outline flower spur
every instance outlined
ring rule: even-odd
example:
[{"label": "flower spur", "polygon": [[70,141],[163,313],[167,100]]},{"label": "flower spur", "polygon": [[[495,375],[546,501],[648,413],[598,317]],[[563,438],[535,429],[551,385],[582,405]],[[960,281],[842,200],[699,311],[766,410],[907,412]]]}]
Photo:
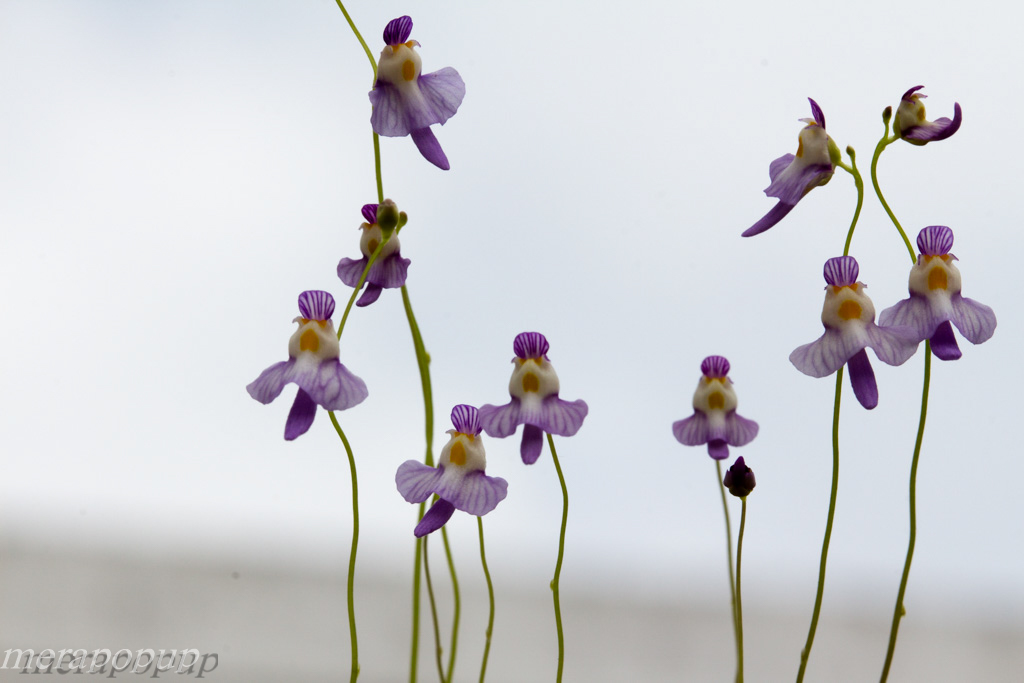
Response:
[{"label": "flower spur", "polygon": [[340,361],[340,349],[331,319],[335,306],[332,295],[324,291],[311,290],[300,293],[298,301],[301,316],[294,319],[299,325],[288,344],[289,360],[277,363],[264,370],[257,379],[246,387],[249,394],[260,403],[268,404],[278,397],[287,383],[296,383],[299,388],[288,416],[285,428],[285,440],[292,440],[305,433],[313,423],[318,405],[327,410],[344,410],[360,403],[369,395],[365,383],[349,371]]},{"label": "flower spur", "polygon": [[501,478],[487,476],[484,472],[487,460],[480,435],[479,409],[468,405],[455,405],[450,416],[455,429],[449,430],[450,440],[441,450],[438,467],[429,467],[415,460],[408,460],[399,467],[395,477],[397,489],[408,503],[422,503],[434,493],[438,498],[414,529],[414,535],[419,538],[439,529],[451,518],[456,508],[477,516],[485,515],[494,509],[507,495],[507,482]]},{"label": "flower spur", "polygon": [[693,446],[707,444],[709,456],[716,460],[728,458],[730,444],[737,447],[745,445],[755,438],[759,429],[758,424],[737,414],[737,398],[728,375],[730,365],[727,359],[721,356],[709,356],[701,362],[701,375],[693,399],[694,415],[673,423],[673,432],[677,440],[684,445]]}]

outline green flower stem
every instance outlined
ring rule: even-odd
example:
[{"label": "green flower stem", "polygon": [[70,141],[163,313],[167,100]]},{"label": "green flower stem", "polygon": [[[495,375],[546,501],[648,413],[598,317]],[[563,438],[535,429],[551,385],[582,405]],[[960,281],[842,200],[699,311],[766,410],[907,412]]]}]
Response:
[{"label": "green flower stem", "polygon": [[[420,588],[424,538],[417,538],[415,548],[413,592],[412,607],[412,627],[410,660],[410,683],[414,683],[417,679],[419,639],[420,609],[421,605]],[[418,506],[417,522],[423,517],[426,507],[425,501]]]},{"label": "green flower stem", "polygon": [[479,683],[484,683],[493,629],[495,606],[495,601],[492,582],[485,555],[484,534],[482,521],[482,517],[477,516],[478,524],[481,562],[488,589],[489,601],[489,616],[486,634],[486,639],[481,668]]},{"label": "green flower stem", "polygon": [[740,638],[736,609],[736,584],[732,551],[732,545],[731,524],[720,461],[716,460],[717,480],[722,502],[727,535],[727,554],[730,588],[730,604],[737,654],[737,664],[739,668],[741,659]]},{"label": "green flower stem", "polygon": [[446,528],[442,526],[441,530],[445,553],[452,582],[453,592],[454,611],[449,658],[446,678],[447,682],[452,680],[456,656],[460,619],[461,605],[459,586],[456,574],[455,567],[447,535]]},{"label": "green flower stem", "polygon": [[351,654],[352,664],[350,681],[354,683],[359,675],[358,652],[358,647],[354,603],[354,576],[359,533],[358,490],[355,461],[352,449],[333,411],[328,411],[329,417],[341,440],[348,456],[352,485],[353,529],[347,581],[347,597],[351,647]]},{"label": "green flower stem", "polygon": [[550,584],[553,594],[555,616],[559,654],[556,682],[561,683],[564,665],[564,642],[559,593],[559,582],[564,552],[564,545],[568,514],[569,499],[564,478],[559,462],[552,436],[549,432],[547,438],[553,461],[561,486],[563,497],[563,508],[557,560],[553,579]]},{"label": "green flower stem", "polygon": [[739,656],[736,683],[743,683],[743,642],[742,619],[741,586],[741,572],[742,548],[744,535],[747,504],[747,496],[741,498],[742,505],[741,510],[741,519],[738,536],[736,562],[736,589],[735,596],[738,650]]},{"label": "green flower stem", "polygon": [[390,235],[382,240],[371,254],[367,264],[364,268],[363,272],[347,303],[337,331],[337,339],[340,341],[349,314],[357,295],[360,291],[365,281],[372,266],[382,251],[384,246],[390,240]]},{"label": "green flower stem", "polygon": [[848,166],[840,162],[838,165],[852,175],[854,180],[857,193],[857,203],[845,243],[843,255],[848,256],[855,228],[859,219],[864,199],[864,185],[862,177],[856,165],[856,155],[855,151],[852,147],[848,146],[846,151],[850,158],[850,165]]},{"label": "green flower stem", "polygon": [[337,5],[345,17],[349,25],[355,36],[363,48],[372,67],[374,76],[374,82],[377,78],[377,65],[372,53],[354,23],[351,17],[340,0],[336,0]]},{"label": "green flower stem", "polygon": [[435,639],[435,646],[436,664],[441,683],[446,683],[445,672],[442,663],[442,647],[440,641],[440,633],[437,615],[435,599],[432,584],[429,567],[428,552],[428,536],[422,537],[423,561],[423,566],[427,590],[432,613]]},{"label": "green flower stem", "polygon": [[912,258],[916,263],[916,254],[912,244],[889,206],[880,189],[877,176],[877,165],[881,154],[888,145],[896,141],[899,138],[895,136],[889,136],[889,126],[888,119],[885,119],[885,130],[883,135],[876,146],[872,160],[870,170],[872,183],[875,193],[887,214],[898,231]]},{"label": "green flower stem", "polygon": [[816,597],[806,644],[801,653],[801,662],[797,677],[797,683],[803,681],[806,668],[814,638],[819,617],[823,595],[828,551],[833,524],[838,488],[839,458],[839,424],[842,382],[845,368],[841,368],[837,371],[832,433],[833,455],[833,463],[831,493],[826,526],[821,553],[819,574]]},{"label": "green flower stem", "polygon": [[916,541],[916,477],[926,420],[930,383],[931,353],[930,341],[925,341],[925,364],[921,408],[918,429],[912,461],[909,488],[909,512],[910,526],[908,548],[894,612],[886,658],[880,681],[884,683],[887,679],[894,653],[900,620],[905,613],[904,598]]},{"label": "green flower stem", "polygon": [[382,179],[381,161],[379,136],[375,131],[373,134],[373,139],[375,162],[375,175],[378,198],[378,203],[384,203],[384,197]]}]

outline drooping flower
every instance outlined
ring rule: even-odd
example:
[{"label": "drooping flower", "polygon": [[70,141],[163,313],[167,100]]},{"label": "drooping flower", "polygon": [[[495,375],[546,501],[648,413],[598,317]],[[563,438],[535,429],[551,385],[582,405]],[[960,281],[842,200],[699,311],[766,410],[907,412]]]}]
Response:
[{"label": "drooping flower", "polygon": [[289,360],[277,363],[264,370],[258,378],[246,387],[249,394],[258,401],[265,404],[272,402],[288,383],[296,383],[299,388],[288,416],[285,428],[285,440],[292,440],[308,431],[315,417],[317,404],[327,410],[344,410],[360,403],[369,395],[365,383],[349,371],[339,360],[340,349],[331,318],[336,304],[332,295],[324,291],[312,290],[300,293],[298,300],[300,315],[293,320],[299,324],[288,344]]},{"label": "drooping flower", "polygon": [[908,326],[914,330],[918,340],[930,339],[932,352],[942,360],[957,360],[962,354],[953,334],[951,323],[973,344],[980,344],[992,337],[996,326],[996,318],[991,308],[961,295],[961,274],[953,262],[958,259],[950,253],[953,243],[953,233],[947,226],[928,226],[919,233],[917,242],[920,252],[916,264],[912,267],[909,279],[910,297],[883,311],[879,317],[879,324]]},{"label": "drooping flower", "polygon": [[544,433],[571,437],[579,430],[588,412],[588,405],[582,400],[568,402],[559,398],[559,379],[547,356],[549,345],[544,335],[536,332],[524,332],[516,336],[513,345],[515,356],[512,361],[515,366],[509,384],[511,401],[503,406],[485,405],[480,408],[480,424],[489,436],[504,438],[514,433],[518,425],[524,425],[521,447],[521,457],[525,464],[534,464],[542,451]]},{"label": "drooping flower", "polygon": [[778,198],[778,202],[768,213],[741,235],[747,237],[759,234],[774,226],[787,215],[804,196],[817,186],[828,183],[840,158],[839,149],[826,132],[824,115],[818,104],[808,97],[813,117],[800,119],[806,126],[801,130],[796,154],[786,154],[771,162],[769,170],[771,184],[764,190],[766,196]]},{"label": "drooping flower", "polygon": [[943,140],[953,135],[960,127],[962,120],[961,106],[954,102],[954,119],[943,117],[933,121],[927,121],[925,107],[921,100],[928,96],[917,92],[925,86],[915,86],[904,93],[894,119],[893,130],[896,135],[909,143],[921,146],[933,141]]},{"label": "drooping flower", "polygon": [[741,455],[727,471],[723,480],[724,485],[733,496],[743,498],[749,495],[756,486],[756,480],[753,472],[745,463],[744,459]]},{"label": "drooping flower", "polygon": [[368,272],[365,282],[366,288],[355,304],[361,307],[369,305],[376,301],[384,288],[399,288],[405,284],[410,260],[402,257],[400,251],[400,243],[397,233],[392,232],[395,226],[391,225],[389,230],[385,231],[378,221],[378,215],[381,208],[388,212],[398,214],[393,200],[387,198],[383,204],[365,204],[362,209],[362,214],[366,221],[360,225],[361,234],[360,249],[363,255],[361,259],[355,260],[347,258],[341,259],[337,267],[337,274],[343,283],[351,287],[357,287],[370,257],[385,238],[385,232],[391,233],[380,253]]},{"label": "drooping flower", "polygon": [[421,537],[442,527],[457,509],[479,517],[491,511],[507,496],[507,482],[503,479],[485,475],[486,457],[480,434],[479,412],[474,406],[458,405],[452,409],[451,418],[455,429],[449,430],[450,440],[442,449],[437,468],[430,467],[414,460],[408,460],[400,466],[396,474],[396,483],[398,490],[408,503],[421,503],[435,493],[439,498],[418,523],[414,530],[415,537]]},{"label": "drooping flower", "polygon": [[901,365],[913,355],[919,343],[911,329],[903,327],[881,327],[875,324],[875,310],[871,301],[863,291],[866,286],[858,281],[859,269],[856,259],[848,255],[829,259],[824,265],[824,277],[827,283],[825,299],[821,318],[825,331],[822,337],[793,351],[789,358],[796,368],[809,376],[819,378],[833,374],[844,365],[848,365],[850,381],[857,399],[866,409],[873,409],[878,404],[878,388],[865,348],[871,347],[881,361],[894,366]]},{"label": "drooping flower", "polygon": [[709,356],[701,362],[702,376],[693,397],[694,415],[673,423],[673,432],[677,440],[684,445],[693,446],[707,444],[708,453],[715,461],[728,458],[728,446],[744,446],[755,438],[759,429],[758,423],[737,414],[737,398],[728,374],[730,367],[728,360],[721,356]]},{"label": "drooping flower", "polygon": [[409,39],[413,25],[410,16],[403,16],[388,22],[383,35],[386,46],[380,54],[376,81],[369,95],[372,106],[371,123],[374,131],[382,136],[395,137],[410,135],[422,155],[429,161],[443,170],[450,169],[449,161],[429,126],[435,124],[443,124],[456,113],[465,95],[465,85],[457,71],[450,67],[428,74],[422,74],[421,59],[413,47],[421,45],[416,41]]}]

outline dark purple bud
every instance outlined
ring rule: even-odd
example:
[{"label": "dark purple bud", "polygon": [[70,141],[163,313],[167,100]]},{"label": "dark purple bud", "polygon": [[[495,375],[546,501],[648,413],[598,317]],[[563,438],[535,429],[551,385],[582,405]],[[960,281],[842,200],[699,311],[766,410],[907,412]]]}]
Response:
[{"label": "dark purple bud", "polygon": [[812,116],[816,123],[825,129],[825,118],[823,112],[818,104],[812,98],[808,98],[811,106]]},{"label": "dark purple bud", "polygon": [[310,320],[315,320],[322,321],[330,319],[335,309],[335,301],[332,295],[326,291],[314,290],[303,291],[299,296],[298,303],[300,312],[303,318]]},{"label": "dark purple bud", "polygon": [[479,412],[477,408],[466,404],[459,404],[452,409],[451,416],[452,423],[457,431],[461,433],[475,435],[480,433],[481,429],[479,421]]},{"label": "dark purple bud", "polygon": [[546,354],[549,348],[549,344],[543,334],[535,332],[525,332],[520,334],[515,338],[513,346],[515,355],[519,358],[524,360],[543,357],[547,358]]},{"label": "dark purple bud", "polygon": [[952,247],[954,238],[952,231],[946,226],[928,226],[921,230],[917,238],[917,244],[921,253],[928,256],[945,255],[949,253]]},{"label": "dark purple bud", "polygon": [[824,278],[829,285],[840,287],[851,286],[856,283],[859,275],[859,267],[856,259],[850,256],[842,256],[829,259],[824,266]]},{"label": "dark purple bud", "polygon": [[723,482],[724,486],[728,489],[731,494],[737,497],[744,498],[752,492],[756,485],[754,474],[750,468],[745,465],[744,459],[741,455],[726,472]]},{"label": "dark purple bud", "polygon": [[706,357],[701,364],[701,370],[703,375],[708,378],[721,378],[726,377],[730,369],[730,365],[728,361],[725,357],[715,355]]},{"label": "dark purple bud", "polygon": [[363,206],[361,211],[364,218],[367,223],[373,224],[377,222],[377,216],[378,204],[375,203],[371,204],[367,204]]},{"label": "dark purple bud", "polygon": [[387,25],[383,34],[383,38],[386,45],[393,46],[399,45],[408,41],[411,34],[413,23],[410,17],[406,15],[392,20]]}]

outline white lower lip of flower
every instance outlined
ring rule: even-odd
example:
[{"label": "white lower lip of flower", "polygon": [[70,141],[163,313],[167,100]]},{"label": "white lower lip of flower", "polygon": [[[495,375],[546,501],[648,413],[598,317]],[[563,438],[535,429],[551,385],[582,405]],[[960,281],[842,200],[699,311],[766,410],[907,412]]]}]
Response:
[{"label": "white lower lip of flower", "polygon": [[938,295],[946,298],[961,291],[962,283],[960,272],[950,258],[948,262],[940,257],[921,257],[919,264],[914,264],[909,277],[909,292],[927,297]]},{"label": "white lower lip of flower", "polygon": [[873,322],[875,318],[875,309],[869,297],[863,293],[863,284],[858,282],[851,287],[843,287],[836,291],[836,287],[832,286],[827,287],[821,318],[822,323],[827,327],[834,328],[841,328],[848,327],[852,324],[865,324]]},{"label": "white lower lip of flower", "polygon": [[558,393],[560,388],[558,377],[550,362],[542,358],[525,360],[517,358],[509,385],[510,395],[526,403],[542,399]]},{"label": "white lower lip of flower", "polygon": [[738,403],[736,395],[730,381],[726,378],[713,378],[709,380],[703,377],[698,381],[698,385],[693,397],[693,407],[706,415],[711,422],[711,426],[716,426],[715,420],[721,420],[722,424],[717,426],[724,426],[724,417],[726,413],[736,410]]},{"label": "white lower lip of flower", "polygon": [[817,125],[809,125],[800,131],[797,158],[802,165],[831,165],[831,159],[828,146],[828,135],[822,127]]},{"label": "white lower lip of flower", "polygon": [[[459,472],[461,477],[471,472],[486,469],[486,456],[482,441],[479,435],[472,436],[451,431],[452,436],[449,442],[443,447],[439,457],[439,464],[445,466],[446,471]],[[453,450],[455,455],[454,462],[452,458]]]},{"label": "white lower lip of flower", "polygon": [[299,327],[289,340],[289,358],[309,358],[321,361],[340,357],[340,349],[332,321],[325,321],[307,320],[300,317],[293,321],[299,323]]},{"label": "white lower lip of flower", "polygon": [[421,58],[416,51],[406,45],[402,44],[397,46],[385,47],[381,53],[378,65],[378,79],[385,81],[398,88],[403,89],[409,86],[415,87],[416,81],[422,70]]}]

